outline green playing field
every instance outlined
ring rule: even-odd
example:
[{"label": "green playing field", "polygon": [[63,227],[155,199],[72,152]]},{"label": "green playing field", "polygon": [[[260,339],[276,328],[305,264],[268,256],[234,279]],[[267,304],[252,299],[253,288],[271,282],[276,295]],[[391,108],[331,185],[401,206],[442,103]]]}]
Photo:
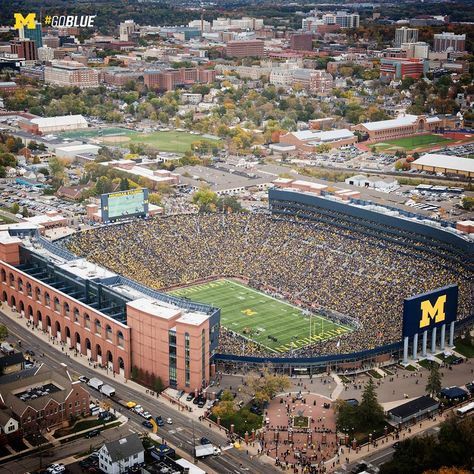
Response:
[{"label": "green playing field", "polygon": [[311,330],[309,317],[304,316],[301,309],[288,303],[274,298],[232,280],[220,279],[202,284],[186,287],[171,291],[172,295],[187,297],[195,301],[213,305],[221,309],[221,325],[226,328],[242,335],[277,352],[282,353],[294,349],[304,347],[315,342],[340,336],[351,331],[350,327],[335,323],[318,315],[311,315]]},{"label": "green playing field", "polygon": [[429,134],[427,135],[419,135],[411,137],[406,137],[398,139],[388,140],[372,145],[379,151],[389,151],[404,150],[408,152],[411,151],[416,151],[417,148],[425,148],[437,145],[448,145],[456,140],[439,135]]}]

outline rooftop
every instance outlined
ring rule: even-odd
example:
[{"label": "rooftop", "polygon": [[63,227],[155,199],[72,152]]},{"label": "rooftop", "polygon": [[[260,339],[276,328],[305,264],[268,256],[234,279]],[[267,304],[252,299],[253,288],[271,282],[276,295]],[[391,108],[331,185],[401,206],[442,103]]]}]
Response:
[{"label": "rooftop", "polygon": [[131,300],[128,304],[129,307],[148,313],[160,318],[169,320],[178,317],[182,314],[182,311],[178,308],[166,305],[161,302],[156,301],[143,297],[132,301]]},{"label": "rooftop", "polygon": [[43,117],[31,119],[30,122],[37,125],[41,127],[65,125],[83,124],[87,125],[87,121],[85,119],[82,115],[68,115],[64,116],[49,117],[41,118]]},{"label": "rooftop", "polygon": [[[414,124],[419,116],[415,115],[406,114],[398,117],[394,119],[371,122],[360,124],[370,131],[374,131],[387,129],[399,127],[404,126],[409,126]],[[440,121],[439,117],[429,117],[425,120],[429,123]]]},{"label": "rooftop", "polygon": [[437,408],[438,402],[430,397],[426,396],[422,396],[403,404],[388,411],[390,415],[401,418],[406,418],[416,414],[417,412],[429,409]]},{"label": "rooftop", "polygon": [[448,169],[451,170],[461,171],[474,173],[474,160],[472,159],[455,156],[446,155],[442,154],[429,154],[424,155],[412,163],[419,165],[430,166]]}]

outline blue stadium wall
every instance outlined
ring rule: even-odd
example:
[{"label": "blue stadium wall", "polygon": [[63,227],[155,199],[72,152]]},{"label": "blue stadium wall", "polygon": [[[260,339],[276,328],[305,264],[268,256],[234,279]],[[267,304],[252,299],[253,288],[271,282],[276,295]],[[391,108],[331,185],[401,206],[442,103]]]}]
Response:
[{"label": "blue stadium wall", "polygon": [[[345,214],[349,219],[354,218],[358,224],[364,224],[368,221],[367,226],[373,229],[379,226],[386,232],[391,232],[395,235],[409,231],[416,241],[416,235],[436,240],[440,248],[453,250],[463,256],[468,265],[474,262],[474,244],[456,235],[449,231],[427,225],[421,221],[424,217],[403,211],[407,217],[418,218],[420,222],[412,221],[394,216],[379,213],[374,211],[313,195],[306,194],[294,191],[271,188],[269,192],[269,206],[272,213],[277,214],[282,213],[282,206],[286,208],[285,214],[293,214],[303,206],[320,210]],[[399,356],[404,344],[400,341],[368,350],[343,354],[324,355],[304,358],[239,356],[230,354],[216,354],[213,359],[217,363],[260,365],[271,364],[276,367],[283,368],[308,367],[328,367],[346,363],[370,360],[385,354],[391,354],[395,357]],[[474,315],[456,321],[456,332],[474,322]],[[357,204],[366,205],[371,203],[360,200],[352,200]],[[451,223],[443,222],[444,227],[453,227]],[[400,318],[404,309],[400,308]],[[295,209],[291,209],[293,202]]]}]

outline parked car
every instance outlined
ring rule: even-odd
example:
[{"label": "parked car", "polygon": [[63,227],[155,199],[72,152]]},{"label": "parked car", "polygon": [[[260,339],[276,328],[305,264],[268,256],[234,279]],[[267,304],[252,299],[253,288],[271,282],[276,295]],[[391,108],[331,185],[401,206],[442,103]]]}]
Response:
[{"label": "parked car", "polygon": [[194,399],[194,395],[195,394],[191,393],[187,395],[186,400],[189,401],[193,400]]},{"label": "parked car", "polygon": [[100,435],[100,430],[96,429],[89,431],[85,436],[86,438],[90,438],[95,437]]}]

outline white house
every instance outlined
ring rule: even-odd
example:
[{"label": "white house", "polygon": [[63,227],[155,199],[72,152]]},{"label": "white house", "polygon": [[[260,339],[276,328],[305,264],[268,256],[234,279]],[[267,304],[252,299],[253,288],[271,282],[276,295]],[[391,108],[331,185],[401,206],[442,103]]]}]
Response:
[{"label": "white house", "polygon": [[15,418],[14,419],[10,410],[0,410],[0,434],[9,435],[19,430],[19,422]]},{"label": "white house", "polygon": [[99,451],[99,466],[102,471],[108,474],[121,474],[127,472],[129,468],[136,465],[140,465],[144,463],[144,449],[141,441],[137,434],[135,433],[121,439],[109,442],[104,444]]}]

